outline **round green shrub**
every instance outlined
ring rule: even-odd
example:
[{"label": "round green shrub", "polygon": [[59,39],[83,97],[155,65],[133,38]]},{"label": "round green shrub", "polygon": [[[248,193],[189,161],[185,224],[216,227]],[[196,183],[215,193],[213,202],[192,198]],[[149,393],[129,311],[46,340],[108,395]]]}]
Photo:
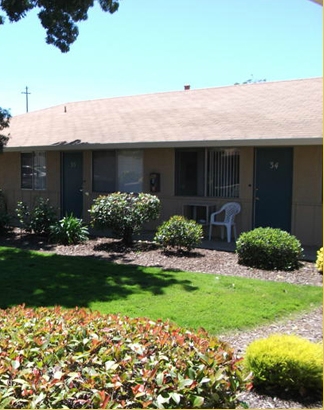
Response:
[{"label": "round green shrub", "polygon": [[125,244],[131,244],[133,240],[133,235],[140,230],[144,222],[158,218],[160,213],[160,201],[158,197],[154,195],[143,193],[123,193],[118,192],[103,196],[96,198],[90,210],[91,218],[91,225],[96,228],[101,229],[110,229],[117,237],[122,239]]},{"label": "round green shrub", "polygon": [[299,241],[296,237],[286,232],[276,228],[260,227],[248,232],[245,232],[241,234],[236,243],[236,252],[238,255],[238,263],[246,266],[268,270],[280,270],[291,271],[299,268],[299,259],[301,258],[303,250]]},{"label": "round green shrub", "polygon": [[89,312],[83,309],[65,310],[59,307],[34,309],[19,306],[6,310],[0,310],[0,408],[202,408],[236,408],[240,402],[238,396],[240,392],[250,385],[250,379],[245,379],[242,373],[242,361],[235,356],[234,351],[225,344],[202,330],[195,333],[160,320],[154,321],[143,318],[132,319],[118,315],[103,315],[97,312]]},{"label": "round green shrub", "polygon": [[188,251],[199,245],[203,237],[203,230],[201,225],[197,223],[193,220],[189,220],[182,216],[178,215],[174,215],[167,221],[166,221],[160,226],[158,228],[153,241],[157,243],[165,249],[169,248],[167,247],[180,249],[184,248]]},{"label": "round green shrub", "polygon": [[316,266],[317,270],[322,273],[323,273],[323,247],[322,247],[317,251]]},{"label": "round green shrub", "polygon": [[294,395],[298,394],[302,396],[322,394],[323,382],[323,348],[321,343],[313,343],[299,336],[274,334],[267,338],[254,341],[247,348],[245,358],[245,365],[248,371],[252,371],[254,379],[253,382],[254,387],[263,391],[281,393]]},{"label": "round green shrub", "polygon": [[50,239],[55,242],[65,245],[77,244],[88,240],[89,235],[88,228],[83,225],[82,219],[75,218],[72,214],[63,218],[55,224],[50,227]]}]

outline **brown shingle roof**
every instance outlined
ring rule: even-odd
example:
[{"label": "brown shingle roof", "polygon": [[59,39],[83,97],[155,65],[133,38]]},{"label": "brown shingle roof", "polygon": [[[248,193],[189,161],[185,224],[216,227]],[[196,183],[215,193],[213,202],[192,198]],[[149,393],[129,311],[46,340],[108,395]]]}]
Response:
[{"label": "brown shingle roof", "polygon": [[323,87],[322,78],[307,79],[242,85],[131,96],[70,103],[22,115],[12,118],[9,131],[11,137],[6,149],[11,150],[32,148],[31,147],[56,149],[59,144],[61,149],[76,149],[77,142],[80,149],[85,143],[88,148],[113,147],[159,147],[208,145],[221,146],[230,145],[321,144],[323,124]]}]

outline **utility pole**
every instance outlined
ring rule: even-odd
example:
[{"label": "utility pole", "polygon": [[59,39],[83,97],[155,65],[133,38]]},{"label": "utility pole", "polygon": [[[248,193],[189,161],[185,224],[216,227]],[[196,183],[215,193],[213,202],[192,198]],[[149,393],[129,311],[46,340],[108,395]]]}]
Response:
[{"label": "utility pole", "polygon": [[24,92],[21,92],[21,93],[26,95],[26,111],[28,114],[28,95],[32,93],[30,93],[28,92],[28,88],[26,85],[26,88]]}]

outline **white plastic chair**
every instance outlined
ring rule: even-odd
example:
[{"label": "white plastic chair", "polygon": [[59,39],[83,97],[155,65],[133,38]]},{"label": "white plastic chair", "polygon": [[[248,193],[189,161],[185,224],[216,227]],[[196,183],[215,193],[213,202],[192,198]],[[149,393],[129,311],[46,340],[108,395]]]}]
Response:
[{"label": "white plastic chair", "polygon": [[[211,241],[212,229],[213,226],[222,226],[221,235],[222,240],[224,236],[223,228],[226,227],[227,233],[227,242],[231,242],[231,229],[233,226],[233,229],[235,240],[237,239],[236,226],[235,221],[235,217],[241,210],[241,204],[234,202],[230,202],[223,205],[220,210],[215,212],[210,215],[209,238]],[[216,221],[216,216],[224,211],[225,213],[223,221]]]}]

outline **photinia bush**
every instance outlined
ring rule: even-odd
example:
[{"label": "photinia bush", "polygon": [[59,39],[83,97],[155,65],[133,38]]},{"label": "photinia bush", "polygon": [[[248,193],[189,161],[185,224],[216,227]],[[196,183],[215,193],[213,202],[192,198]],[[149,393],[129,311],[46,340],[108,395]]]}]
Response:
[{"label": "photinia bush", "polygon": [[89,211],[91,215],[91,225],[96,228],[103,229],[111,229],[116,236],[122,239],[125,244],[131,244],[133,239],[133,234],[140,230],[144,222],[158,218],[160,213],[160,201],[158,197],[154,195],[143,193],[123,193],[117,192],[104,196],[100,196],[94,200],[94,203]]},{"label": "photinia bush", "polygon": [[0,311],[0,408],[148,408],[235,408],[239,404],[238,393],[250,386],[250,380],[244,376],[241,367],[241,362],[227,345],[202,330],[196,333],[178,327],[168,322],[154,321],[144,318],[133,319],[116,315],[104,315],[82,309],[64,310],[60,307],[31,309],[20,306]]}]

